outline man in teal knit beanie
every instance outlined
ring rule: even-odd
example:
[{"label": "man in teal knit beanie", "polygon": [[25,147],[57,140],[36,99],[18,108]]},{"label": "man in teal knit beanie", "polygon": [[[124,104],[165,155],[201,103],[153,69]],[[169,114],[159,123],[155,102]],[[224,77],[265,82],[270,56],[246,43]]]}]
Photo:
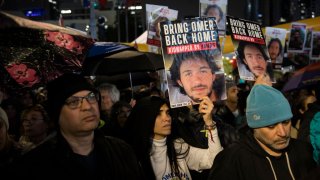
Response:
[{"label": "man in teal knit beanie", "polygon": [[[316,164],[312,157],[312,148],[310,144],[292,139],[290,137],[291,120],[292,116],[291,108],[289,103],[283,94],[268,83],[256,83],[251,90],[247,100],[246,116],[248,125],[250,129],[247,133],[240,141],[235,143],[218,154],[215,159],[210,174],[209,179],[240,180],[248,180],[257,179],[261,180],[280,179],[302,179],[308,175],[310,171],[316,167]],[[257,78],[257,82],[266,77],[266,75],[262,75]]]}]

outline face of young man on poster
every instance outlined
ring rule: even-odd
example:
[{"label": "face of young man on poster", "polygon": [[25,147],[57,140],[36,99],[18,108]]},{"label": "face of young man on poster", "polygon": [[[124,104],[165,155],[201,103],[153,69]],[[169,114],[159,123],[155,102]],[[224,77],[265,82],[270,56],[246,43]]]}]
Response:
[{"label": "face of young man on poster", "polygon": [[218,8],[213,8],[215,7],[211,8],[208,10],[207,16],[210,17],[215,17],[216,18],[216,22],[219,22],[221,18],[220,16],[220,12]]},{"label": "face of young man on poster", "polygon": [[205,96],[209,96],[211,100],[215,100],[214,98],[214,94],[212,89],[213,83],[215,79],[215,75],[212,71],[208,63],[205,59],[197,58],[190,58],[183,61],[180,67],[180,78],[177,82],[185,91],[188,96],[195,102],[200,102],[200,99],[204,97]]},{"label": "face of young man on poster", "polygon": [[280,47],[279,42],[275,41],[273,41],[270,45],[269,49],[268,50],[270,57],[273,63],[275,63],[277,58],[280,53]]},{"label": "face of young man on poster", "polygon": [[246,45],[244,49],[244,62],[248,65],[249,69],[256,77],[262,74],[264,74],[266,73],[267,63],[263,56],[263,55],[260,50],[256,47],[251,45]]}]

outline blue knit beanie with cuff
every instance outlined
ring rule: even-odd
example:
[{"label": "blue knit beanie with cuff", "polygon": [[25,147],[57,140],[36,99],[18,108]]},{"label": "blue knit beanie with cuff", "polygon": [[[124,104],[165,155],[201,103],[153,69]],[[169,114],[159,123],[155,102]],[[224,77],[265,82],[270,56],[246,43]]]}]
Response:
[{"label": "blue knit beanie with cuff", "polygon": [[259,128],[268,126],[282,122],[291,119],[293,115],[292,114],[291,108],[289,103],[282,93],[276,89],[270,86],[262,85],[255,85],[251,90],[249,95],[247,99],[246,115],[248,126],[252,128]]}]

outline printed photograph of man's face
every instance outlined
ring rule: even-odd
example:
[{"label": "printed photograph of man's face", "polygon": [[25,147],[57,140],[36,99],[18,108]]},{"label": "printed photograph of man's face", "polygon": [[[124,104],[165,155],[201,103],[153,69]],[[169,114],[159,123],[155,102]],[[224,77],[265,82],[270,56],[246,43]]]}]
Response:
[{"label": "printed photograph of man's face", "polygon": [[241,78],[248,80],[254,80],[259,76],[268,73],[271,79],[273,80],[273,72],[271,63],[269,59],[270,59],[262,45],[254,43],[244,41],[240,41],[238,44],[237,51],[238,56],[239,72]]},{"label": "printed photograph of man's face", "polygon": [[305,26],[301,25],[292,25],[292,28],[290,32],[288,47],[288,51],[293,52],[303,52],[304,48],[304,45],[306,37],[306,31]]},{"label": "printed photograph of man's face", "polygon": [[[208,62],[204,59],[200,57],[196,57],[192,58],[191,57],[186,59],[181,63],[179,71],[180,75],[180,78],[176,80],[180,87],[184,89],[185,93],[195,102],[199,102],[202,97],[207,96],[215,96],[212,92],[212,85],[215,79],[215,74],[214,74],[209,66]],[[211,97],[214,98],[216,97]]]},{"label": "printed photograph of man's face", "polygon": [[272,63],[274,64],[279,62],[280,61],[279,59],[282,53],[283,47],[281,42],[279,38],[273,38],[269,41],[268,46],[268,50],[270,57]]},{"label": "printed photograph of man's face", "polygon": [[[202,51],[197,51],[195,52],[191,52],[178,54],[174,55],[172,63],[168,72],[170,74],[168,77],[171,83],[171,88],[169,85],[169,93],[170,103],[180,102],[187,97],[191,102],[196,104],[200,102],[203,97],[207,96],[214,102],[221,98],[222,91],[218,88],[224,88],[224,82],[220,82],[221,77],[214,73],[219,70],[219,68],[214,61],[212,56],[209,55]],[[217,82],[221,84],[221,87],[216,86]]]}]

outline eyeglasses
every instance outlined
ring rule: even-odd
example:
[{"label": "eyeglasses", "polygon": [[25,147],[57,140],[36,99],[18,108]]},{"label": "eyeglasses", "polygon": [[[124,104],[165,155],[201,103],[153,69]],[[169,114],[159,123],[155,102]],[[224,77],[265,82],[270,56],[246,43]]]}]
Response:
[{"label": "eyeglasses", "polygon": [[86,99],[88,103],[93,104],[97,103],[97,102],[99,99],[99,94],[97,93],[91,92],[86,96],[82,97],[72,96],[65,101],[65,104],[72,109],[75,109],[81,107],[83,100]]}]

